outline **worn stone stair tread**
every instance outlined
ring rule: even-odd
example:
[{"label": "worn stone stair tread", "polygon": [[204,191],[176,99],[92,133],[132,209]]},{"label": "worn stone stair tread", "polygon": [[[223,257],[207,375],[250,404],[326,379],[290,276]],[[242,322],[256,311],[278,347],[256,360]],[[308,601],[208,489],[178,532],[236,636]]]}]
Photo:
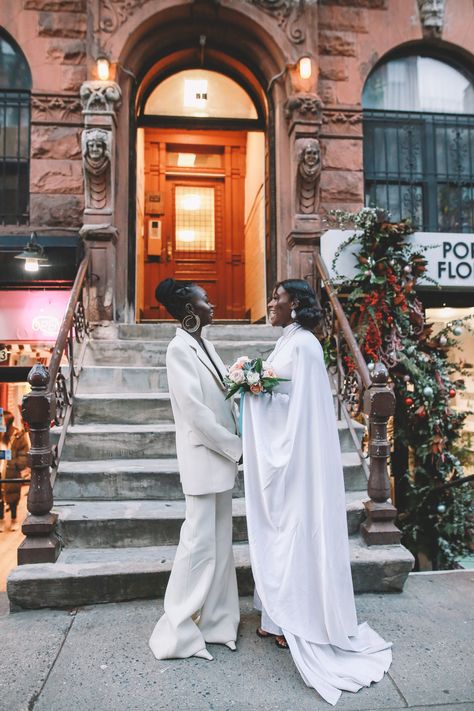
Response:
[{"label": "worn stone stair tread", "polygon": [[[74,425],[68,427],[68,434],[113,433],[136,433],[155,434],[175,432],[175,423],[171,422],[162,422],[158,424],[102,424],[98,423]],[[62,427],[53,427],[50,431],[54,434],[60,434]]]},{"label": "worn stone stair tread", "polygon": [[[56,563],[34,564],[19,566],[12,571],[7,582],[7,592],[13,609],[56,607],[67,607],[104,602],[116,602],[141,598],[154,598],[163,596],[177,546],[152,546],[141,548],[103,549],[66,549],[62,551]],[[413,556],[401,545],[368,547],[358,536],[351,536],[349,540],[352,576],[355,592],[400,592],[407,576],[413,565]],[[253,588],[248,543],[238,543],[233,545],[240,594],[251,594]]]},{"label": "worn stone stair tread", "polygon": [[[151,424],[147,423],[143,424],[106,424],[94,423],[68,426],[68,433],[105,433],[109,432],[120,433],[158,433],[175,431],[175,426],[173,422],[163,422]],[[336,423],[339,431],[347,431],[348,427],[345,421],[341,420]],[[355,431],[364,432],[365,428],[355,421]],[[51,432],[57,434],[61,432],[61,427],[52,427]]]},{"label": "worn stone stair tread", "polygon": [[[101,521],[119,520],[123,519],[146,520],[183,519],[185,510],[185,500],[138,500],[116,501],[71,501],[64,500],[54,504],[53,511],[59,513],[62,523],[74,520]],[[233,516],[245,516],[245,502],[243,498],[233,499],[232,506]]]},{"label": "worn stone stair tread", "polygon": [[152,472],[158,474],[174,473],[179,471],[177,458],[149,459],[129,459],[125,460],[121,459],[95,460],[79,461],[65,461],[61,460],[58,474],[65,473],[73,474],[78,473],[89,473],[93,475],[100,473],[135,473],[138,475]]},{"label": "worn stone stair tread", "polygon": [[[72,474],[77,473],[90,473],[91,475],[108,472],[127,473],[135,473],[138,475],[142,473],[154,472],[158,474],[172,472],[174,473],[179,471],[178,462],[176,458],[125,459],[120,459],[95,460],[79,461],[71,461],[61,460],[59,468],[59,475],[63,472]],[[360,462],[357,452],[342,452],[342,461],[343,467],[358,466]],[[347,492],[353,494],[358,492]]]},{"label": "worn stone stair tread", "polygon": [[[154,520],[159,519],[182,519],[185,511],[185,500],[137,500],[115,501],[94,501],[62,500],[54,504],[53,511],[59,513],[62,521],[75,520],[114,520],[126,518]],[[363,509],[363,500],[368,499],[365,491],[351,491],[345,493],[346,509],[352,511]],[[232,507],[233,516],[245,516],[245,498],[233,498]]]},{"label": "worn stone stair tread", "polygon": [[136,399],[145,400],[158,400],[167,401],[171,398],[168,392],[160,391],[156,391],[152,392],[148,392],[144,393],[140,392],[129,392],[119,393],[115,392],[105,393],[104,392],[98,393],[75,393],[75,400],[81,401],[94,400],[118,400],[116,401],[125,400],[123,401]]}]

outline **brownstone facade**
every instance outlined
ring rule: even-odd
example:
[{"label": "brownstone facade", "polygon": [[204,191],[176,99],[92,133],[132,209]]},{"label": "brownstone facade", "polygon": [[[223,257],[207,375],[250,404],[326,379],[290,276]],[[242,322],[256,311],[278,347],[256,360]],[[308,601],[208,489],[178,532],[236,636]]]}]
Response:
[{"label": "brownstone facade", "polygon": [[[29,226],[6,224],[0,227],[0,234],[49,228],[80,229],[93,248],[94,271],[100,280],[93,318],[135,319],[133,252],[134,248],[136,167],[132,158],[136,139],[134,116],[139,94],[152,80],[150,73],[171,72],[193,65],[188,51],[196,51],[194,66],[198,66],[199,37],[204,36],[214,67],[222,61],[222,71],[240,72],[249,86],[253,85],[264,109],[268,153],[266,166],[267,222],[266,254],[268,279],[306,275],[312,271],[312,256],[322,230],[326,211],[338,207],[357,209],[364,201],[361,95],[366,79],[378,62],[398,48],[429,49],[432,56],[451,56],[468,70],[473,70],[474,9],[472,0],[446,0],[434,4],[420,0],[120,0],[3,0],[0,31],[21,49],[32,73],[31,108]],[[101,142],[105,162],[89,163],[84,130]],[[110,81],[97,84],[96,58],[110,59]],[[312,77],[302,80],[297,68],[300,57],[312,57]],[[314,163],[304,168],[307,154]]]}]

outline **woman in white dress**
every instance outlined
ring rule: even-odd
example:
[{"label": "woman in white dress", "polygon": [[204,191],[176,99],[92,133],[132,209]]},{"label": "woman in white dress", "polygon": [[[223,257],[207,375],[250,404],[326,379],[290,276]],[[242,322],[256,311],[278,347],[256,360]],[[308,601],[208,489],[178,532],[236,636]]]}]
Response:
[{"label": "woman in white dress", "polygon": [[157,286],[156,297],[181,324],[167,349],[166,360],[168,384],[176,429],[176,447],[181,482],[186,501],[186,517],[181,529],[179,543],[164,600],[164,613],[155,626],[148,644],[157,659],[180,658],[195,656],[212,661],[212,657],[206,647],[206,643],[226,644],[234,652],[240,614],[235,567],[232,546],[232,490],[242,449],[230,400],[226,400],[224,377],[227,371],[212,344],[201,336],[202,328],[212,322],[213,310],[205,291],[196,284],[166,279]]},{"label": "woman in white dress", "polygon": [[275,637],[279,646],[289,646],[294,661],[306,684],[315,688],[326,701],[336,705],[342,690],[355,691],[381,679],[391,664],[391,646],[366,624],[357,624],[351,575],[342,464],[333,400],[320,343],[312,333],[321,316],[314,293],[304,280],[286,280],[276,285],[269,306],[269,318],[272,325],[283,327],[283,334],[268,360],[277,377],[286,378],[271,394],[245,395],[243,409],[243,444],[247,516],[251,561],[256,589],[256,607],[262,611],[261,627],[256,632],[262,637]]}]

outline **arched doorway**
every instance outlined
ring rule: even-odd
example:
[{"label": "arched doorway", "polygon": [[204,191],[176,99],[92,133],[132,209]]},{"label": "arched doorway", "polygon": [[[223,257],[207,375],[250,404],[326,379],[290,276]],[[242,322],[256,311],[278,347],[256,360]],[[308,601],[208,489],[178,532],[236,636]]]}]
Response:
[{"label": "arched doorway", "polygon": [[193,280],[205,287],[216,306],[216,318],[258,321],[265,317],[266,285],[265,244],[266,240],[265,197],[267,191],[266,104],[261,90],[252,75],[235,60],[214,51],[206,55],[206,62],[187,61],[185,52],[180,52],[152,66],[146,75],[137,94],[136,191],[136,314],[140,321],[158,320],[169,317],[154,298],[156,283],[169,276],[183,280]]}]

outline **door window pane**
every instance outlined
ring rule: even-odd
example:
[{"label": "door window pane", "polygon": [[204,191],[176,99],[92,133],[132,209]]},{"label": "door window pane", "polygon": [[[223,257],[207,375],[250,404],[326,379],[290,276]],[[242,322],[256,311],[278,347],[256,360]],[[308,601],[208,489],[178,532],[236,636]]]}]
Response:
[{"label": "door window pane", "polygon": [[192,252],[201,251],[215,251],[215,192],[213,187],[199,187],[175,186],[175,250],[180,251]]}]

